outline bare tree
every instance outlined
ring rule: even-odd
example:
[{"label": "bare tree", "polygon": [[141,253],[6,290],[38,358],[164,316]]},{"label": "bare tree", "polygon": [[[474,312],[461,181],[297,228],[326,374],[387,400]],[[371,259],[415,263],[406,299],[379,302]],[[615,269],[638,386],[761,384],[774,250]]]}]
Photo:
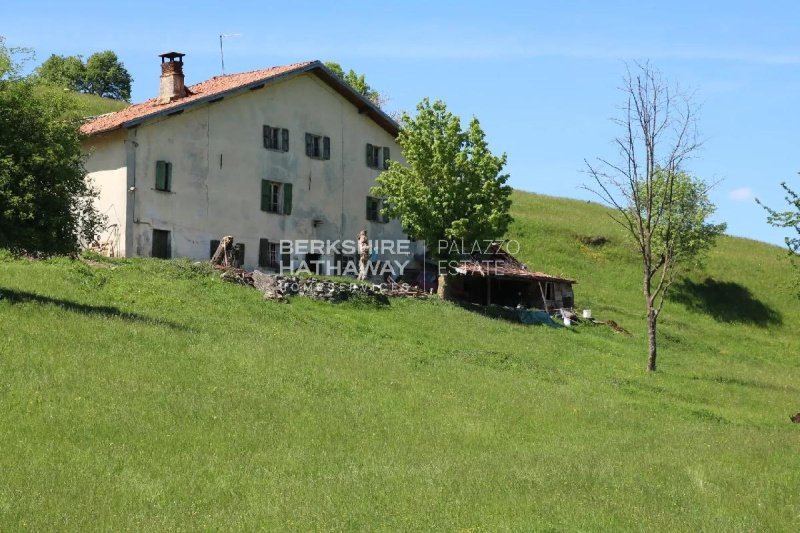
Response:
[{"label": "bare tree", "polygon": [[643,292],[646,306],[648,337],[648,371],[656,371],[657,341],[656,330],[666,293],[681,265],[697,258],[713,244],[714,240],[725,228],[725,224],[715,225],[705,222],[715,209],[707,197],[708,187],[700,180],[691,177],[683,169],[683,165],[699,147],[696,126],[697,109],[690,96],[668,85],[657,70],[647,62],[628,66],[622,89],[625,96],[621,117],[613,120],[623,131],[614,141],[619,156],[618,160],[598,158],[596,163],[585,162],[597,187],[586,187],[616,210],[611,217],[628,231],[642,260],[643,276]]}]

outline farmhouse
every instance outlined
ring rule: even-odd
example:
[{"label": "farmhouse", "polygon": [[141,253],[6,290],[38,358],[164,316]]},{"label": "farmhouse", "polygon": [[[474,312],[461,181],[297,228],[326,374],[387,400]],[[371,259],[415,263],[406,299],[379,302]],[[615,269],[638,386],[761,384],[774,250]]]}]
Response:
[{"label": "farmhouse", "polygon": [[104,248],[114,256],[188,257],[197,260],[207,260],[223,235],[235,236],[238,262],[245,268],[274,269],[285,263],[291,265],[310,258],[280,254],[279,240],[322,240],[353,239],[364,228],[372,241],[406,239],[398,221],[382,219],[381,200],[368,193],[390,158],[399,158],[398,124],[317,60],[249,72],[218,76],[188,87],[184,83],[184,53],[162,53],[159,96],[114,113],[98,116],[83,124],[88,176],[99,190],[98,208],[109,217],[109,226],[102,238]]}]

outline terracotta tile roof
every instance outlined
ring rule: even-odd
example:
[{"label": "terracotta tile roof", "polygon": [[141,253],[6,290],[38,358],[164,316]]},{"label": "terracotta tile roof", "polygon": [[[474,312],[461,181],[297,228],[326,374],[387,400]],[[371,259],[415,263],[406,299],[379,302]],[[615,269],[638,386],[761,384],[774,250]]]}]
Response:
[{"label": "terracotta tile roof", "polygon": [[505,250],[499,245],[493,244],[491,249],[485,254],[474,254],[470,257],[462,260],[456,270],[459,274],[472,275],[506,277],[522,279],[529,279],[535,281],[548,281],[575,284],[575,280],[567,278],[529,270],[527,266]]},{"label": "terracotta tile roof", "polygon": [[502,261],[493,262],[493,260],[477,262],[476,261],[462,262],[456,270],[460,273],[475,275],[506,277],[525,279],[530,279],[534,281],[548,281],[568,283],[575,283],[575,280],[570,279],[539,272],[502,264]]},{"label": "terracotta tile roof", "polygon": [[80,132],[85,135],[92,135],[113,130],[120,128],[133,121],[142,120],[154,115],[179,109],[193,103],[201,103],[232,90],[272,79],[296,71],[306,70],[310,67],[320,65],[319,61],[310,61],[248,72],[217,76],[189,87],[190,95],[175,101],[164,104],[160,104],[153,98],[141,103],[131,105],[117,112],[101,115],[90,119],[81,126]]}]

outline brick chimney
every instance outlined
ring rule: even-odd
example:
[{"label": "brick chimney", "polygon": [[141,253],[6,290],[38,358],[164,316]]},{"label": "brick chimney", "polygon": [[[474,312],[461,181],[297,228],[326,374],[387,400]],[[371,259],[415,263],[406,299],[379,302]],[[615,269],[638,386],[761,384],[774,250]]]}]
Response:
[{"label": "brick chimney", "polygon": [[183,61],[185,54],[176,52],[169,52],[158,55],[162,58],[161,67],[160,88],[158,102],[164,104],[180,99],[188,95],[189,93],[184,84]]}]

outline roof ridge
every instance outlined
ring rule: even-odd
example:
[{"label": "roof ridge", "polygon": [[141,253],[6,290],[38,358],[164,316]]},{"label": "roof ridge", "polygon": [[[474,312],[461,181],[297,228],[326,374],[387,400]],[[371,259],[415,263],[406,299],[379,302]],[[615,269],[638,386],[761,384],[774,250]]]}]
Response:
[{"label": "roof ridge", "polygon": [[162,102],[156,97],[132,104],[119,111],[106,115],[97,116],[84,123],[80,128],[81,133],[89,136],[119,129],[125,127],[133,127],[145,121],[158,116],[175,113],[188,107],[200,105],[223,98],[232,92],[254,87],[270,80],[276,80],[299,73],[319,69],[318,76],[331,85],[341,94],[359,108],[360,113],[366,110],[370,117],[393,135],[397,134],[398,125],[381,110],[345,82],[331,73],[319,59],[236,73],[215,76],[186,87],[191,94],[169,102]]}]

